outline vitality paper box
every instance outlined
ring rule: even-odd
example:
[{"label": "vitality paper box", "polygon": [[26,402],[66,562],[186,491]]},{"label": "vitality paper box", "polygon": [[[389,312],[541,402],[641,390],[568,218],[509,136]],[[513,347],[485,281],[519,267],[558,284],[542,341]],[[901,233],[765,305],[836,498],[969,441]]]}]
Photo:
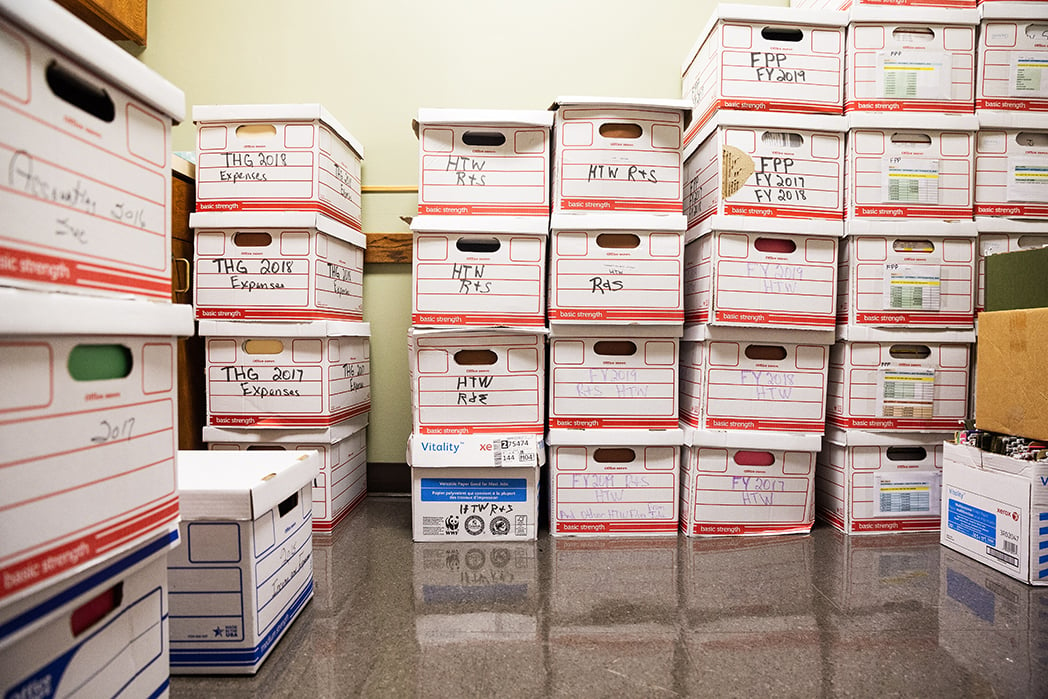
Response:
[{"label": "vitality paper box", "polygon": [[754,217],[732,216],[711,216],[689,232],[684,254],[684,288],[685,322],[760,328],[772,327],[808,330],[832,330],[836,321],[836,298],[838,241],[843,231],[843,223],[834,221],[776,219],[772,222]]},{"label": "vitality paper box", "polygon": [[839,325],[892,328],[971,329],[974,324],[974,300],[976,281],[976,228],[972,222],[925,221],[919,228],[855,220],[841,246],[837,320]]},{"label": "vitality paper box", "polygon": [[183,505],[180,531],[183,544],[169,556],[167,569],[170,585],[171,671],[176,674],[254,674],[313,595],[311,483],[318,471],[317,453],[181,451],[179,455],[179,490]]},{"label": "vitality paper box", "polygon": [[205,337],[208,425],[220,427],[247,428],[293,428],[328,427],[370,410],[370,324],[339,321],[314,321],[297,323],[224,321],[204,320],[199,322],[199,334]]},{"label": "vitality paper box", "polygon": [[753,216],[762,218],[843,219],[845,123],[843,117],[742,112],[717,112],[685,150],[684,181],[684,209],[690,229],[711,215]]},{"label": "vitality paper box", "polygon": [[845,112],[876,111],[942,113],[970,113],[974,112],[976,36],[979,20],[975,9],[912,7],[877,7],[861,5],[852,8],[849,21],[845,71],[846,81],[844,102]]},{"label": "vitality paper box", "polygon": [[[850,219],[872,218],[879,219],[970,219],[973,215],[974,145],[977,120],[972,116],[925,116],[910,114],[881,115],[861,112],[850,115],[845,215]],[[924,222],[912,222],[920,230]]]},{"label": "vitality paper box", "polygon": [[195,105],[192,114],[197,130],[196,211],[308,211],[322,213],[356,230],[361,230],[361,162],[364,152],[362,145],[320,104],[254,104],[250,105]]},{"label": "vitality paper box", "polygon": [[1048,219],[1048,125],[1043,116],[1032,113],[993,112],[987,110],[979,113],[980,128],[976,140],[975,165],[975,216],[1003,216],[1036,219]]},{"label": "vitality paper box", "polygon": [[839,114],[843,112],[843,75],[847,13],[785,8],[718,4],[682,66],[682,97],[692,102],[695,118],[684,140],[689,143],[717,110]]},{"label": "vitality paper box", "polygon": [[553,213],[597,211],[627,211],[657,213],[680,213],[682,204],[681,152],[684,132],[690,119],[692,105],[684,100],[658,100],[587,97],[560,97],[554,105]]},{"label": "vitality paper box", "polygon": [[679,349],[680,326],[580,326],[557,326],[550,341],[549,428],[675,429],[678,425]]},{"label": "vitality paper box", "polygon": [[1045,390],[1045,376],[1048,371],[1048,360],[1045,350],[1048,345],[1048,308],[1036,308],[982,313],[979,320],[977,353],[979,368],[976,385],[976,426],[981,429],[1041,440],[1048,439],[1048,394]]},{"label": "vitality paper box", "polygon": [[890,532],[938,531],[942,476],[942,442],[949,434],[923,434],[905,435],[830,428],[825,436],[816,471],[816,506],[818,515],[846,534],[879,534]]},{"label": "vitality paper box", "polygon": [[410,328],[408,334],[413,423],[413,432],[421,434],[526,433],[543,433],[545,426],[544,396],[545,356],[545,329],[528,329],[468,328],[449,330],[430,330]]},{"label": "vitality paper box", "polygon": [[413,292],[412,323],[417,326],[545,326],[546,254],[548,217],[475,216],[416,216],[412,221],[413,247]]},{"label": "vitality paper box", "polygon": [[550,456],[550,528],[553,536],[637,536],[676,535],[678,530],[679,470],[679,454],[684,434],[679,430],[570,430],[554,429],[549,432]]},{"label": "vitality paper box", "polygon": [[209,212],[190,214],[190,224],[195,230],[193,291],[197,318],[236,320],[306,320],[327,319],[359,321],[363,318],[363,268],[366,240],[365,235],[324,215],[310,212]]},{"label": "vitality paper box", "polygon": [[6,387],[0,402],[0,466],[5,476],[0,502],[0,600],[4,605],[120,553],[176,525],[179,509],[175,478],[176,422],[176,335],[192,335],[192,310],[189,306],[6,289],[0,292],[0,385]]},{"label": "vitality paper box", "polygon": [[694,326],[686,329],[681,343],[680,414],[682,424],[702,430],[742,430],[822,434],[824,429],[829,346],[834,338],[832,332],[812,332]]},{"label": "vitality paper box", "polygon": [[827,424],[840,428],[882,431],[946,432],[960,429],[966,416],[969,374],[971,365],[969,353],[974,331],[928,331],[880,330],[847,327],[850,339],[837,342],[831,349],[827,401]]},{"label": "vitality paper box", "polygon": [[941,543],[946,546],[1012,577],[1033,585],[1048,585],[1048,568],[1043,553],[1048,543],[1048,461],[1024,461],[1003,455],[985,452],[975,447],[946,442],[943,451],[943,499],[941,515]]},{"label": "vitality paper box", "polygon": [[746,432],[705,432],[686,429],[681,468],[681,531],[689,536],[764,535],[810,532],[814,519],[814,483],[816,455],[820,447],[820,437],[816,435],[769,434],[765,436]]},{"label": "vitality paper box", "polygon": [[100,696],[167,696],[170,678],[169,665],[167,550],[178,543],[177,529],[146,542],[121,555],[87,569],[71,579],[52,585],[25,599],[4,606],[0,614],[0,689],[5,697]]},{"label": "vitality paper box", "polygon": [[538,591],[539,565],[535,543],[523,542],[445,542],[417,544],[413,548],[414,610],[418,616],[433,615],[432,620],[452,621],[461,615],[463,603],[485,602],[493,604],[498,610],[497,615],[512,614],[532,616],[538,613],[542,597]]},{"label": "vitality paper box", "polygon": [[596,214],[586,215],[556,214],[551,219],[551,247],[549,303],[548,315],[551,323],[564,322],[602,324],[640,323],[684,323],[684,311],[682,285],[685,221],[684,215]]},{"label": "vitality paper box", "polygon": [[1043,66],[1048,55],[1048,37],[1044,37],[1043,26],[1045,11],[1043,3],[1017,1],[1001,2],[980,2],[981,21],[978,48],[978,72],[975,102],[977,110],[1001,110],[1015,112],[1048,112],[1048,80]]},{"label": "vitality paper box", "polygon": [[553,115],[548,111],[446,109],[422,108],[413,124],[419,143],[419,215],[486,215],[547,217],[549,212],[550,138]]},{"label": "vitality paper box", "polygon": [[5,2],[0,5],[0,42],[4,57],[0,73],[0,106],[5,131],[0,138],[0,166],[7,175],[0,202],[4,215],[0,227],[0,281],[7,285],[101,296],[132,296],[171,302],[171,244],[170,211],[171,125],[184,117],[184,93],[54,3]]},{"label": "vitality paper box", "polygon": [[318,473],[312,485],[312,518],[314,535],[330,535],[335,528],[367,495],[366,472],[366,441],[367,413],[321,430],[248,430],[226,429],[207,426],[203,427],[203,440],[212,451],[286,451],[291,452],[316,451],[319,458]]},{"label": "vitality paper box", "polygon": [[975,307],[977,314],[985,309],[985,257],[1008,252],[1048,247],[1048,221],[1023,221],[1005,218],[980,217],[975,220],[978,232],[977,280]]}]

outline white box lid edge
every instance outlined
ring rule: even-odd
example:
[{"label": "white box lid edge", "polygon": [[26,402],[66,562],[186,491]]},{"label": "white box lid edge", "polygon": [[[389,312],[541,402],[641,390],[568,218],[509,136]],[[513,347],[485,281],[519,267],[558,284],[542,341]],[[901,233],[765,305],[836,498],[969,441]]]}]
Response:
[{"label": "white box lid edge", "polygon": [[182,521],[207,520],[253,520],[268,511],[312,481],[319,471],[319,454],[315,451],[284,452],[280,451],[180,451],[177,454],[179,501]]},{"label": "white box lid edge", "polygon": [[677,339],[682,336],[684,329],[683,323],[677,324],[668,324],[664,322],[645,324],[636,323],[632,324],[588,323],[572,320],[567,322],[550,321],[550,333],[552,339],[578,338],[589,339],[599,339],[611,337],[620,338],[668,338]]},{"label": "white box lid edge", "polygon": [[979,233],[1042,234],[1048,234],[1048,220],[1014,219],[1001,217],[977,216],[974,220]]},{"label": "white box lid edge", "polygon": [[836,333],[838,341],[851,342],[874,342],[885,344],[971,344],[976,342],[976,334],[974,329],[968,330],[907,329],[887,329],[854,325],[837,325]]},{"label": "white box lid edge", "polygon": [[125,299],[85,296],[67,293],[32,291],[0,287],[0,305],[4,310],[0,315],[0,335],[120,335],[143,336],[192,336],[194,331],[193,308],[187,304],[176,304],[138,299]]},{"label": "white box lid edge", "polygon": [[411,229],[413,233],[513,234],[532,235],[548,235],[548,218],[541,216],[462,216],[418,215],[411,220]]},{"label": "white box lid edge", "polygon": [[190,213],[189,226],[194,229],[208,228],[219,229],[245,228],[264,229],[314,228],[319,231],[361,248],[366,248],[366,235],[347,226],[321,213],[304,211],[297,212],[293,211],[263,212],[245,211],[215,211]]},{"label": "white box lid edge", "polygon": [[337,120],[320,103],[303,103],[301,104],[250,104],[228,105],[193,105],[192,110],[192,118],[195,123],[221,122],[296,121],[320,121],[328,126],[357,153],[360,158],[364,157],[364,146]]},{"label": "white box lid edge", "polygon": [[553,114],[548,110],[475,109],[463,108],[419,108],[417,118],[414,122],[417,136],[417,127],[433,124],[438,125],[449,125],[468,126],[481,128],[485,126],[498,127],[534,126],[550,128],[553,122]]},{"label": "white box lid edge", "polygon": [[710,340],[737,341],[762,344],[778,344],[833,345],[836,332],[832,329],[791,329],[737,326],[722,326],[705,324],[685,325],[682,341],[699,342]]},{"label": "white box lid edge", "polygon": [[550,216],[550,231],[565,230],[577,230],[588,231],[611,230],[685,232],[688,220],[684,214],[602,213],[555,213]]},{"label": "white box lid edge", "polygon": [[[973,219],[941,220],[922,220],[885,218],[881,219],[852,217],[845,219],[845,237],[864,236],[891,237],[973,237],[977,235],[978,229]],[[886,203],[885,208],[893,206]]]},{"label": "white box lid edge", "polygon": [[776,234],[799,235],[810,235],[840,238],[844,233],[844,220],[794,219],[739,216],[717,214],[704,219],[696,226],[689,227],[687,241],[692,242],[700,237],[715,232],[735,232],[760,233],[772,236]]},{"label": "white box lid edge", "polygon": [[198,334],[204,336],[286,337],[370,337],[370,324],[366,322],[358,323],[343,321],[328,321],[322,320],[302,322],[275,322],[200,320]]},{"label": "white box lid edge", "polygon": [[973,131],[979,130],[979,120],[975,114],[937,114],[933,115],[909,112],[882,112],[861,111],[849,113],[846,117],[848,129],[867,129],[881,131],[892,129],[902,129],[923,132]]},{"label": "white box lid edge", "polygon": [[246,444],[274,443],[335,444],[366,428],[370,422],[368,412],[326,428],[318,429],[250,429],[240,429],[206,426],[202,427],[202,438],[205,443],[232,442]]},{"label": "white box lid edge", "polygon": [[940,433],[901,433],[879,432],[837,428],[832,426],[827,426],[824,441],[840,446],[937,446],[953,438],[953,433],[946,432]]},{"label": "white box lid edge", "polygon": [[817,452],[821,450],[822,434],[799,434],[757,431],[707,431],[684,427],[684,445],[688,447],[701,447],[782,451],[806,451]]},{"label": "white box lid edge", "polygon": [[859,4],[852,6],[849,12],[849,23],[884,23],[892,26],[906,24],[961,25],[979,25],[979,11],[974,8],[914,7],[894,5],[884,7]]},{"label": "white box lid edge", "polygon": [[573,429],[549,429],[547,441],[550,446],[679,446],[683,444],[684,434],[682,429],[605,429],[595,430]]}]

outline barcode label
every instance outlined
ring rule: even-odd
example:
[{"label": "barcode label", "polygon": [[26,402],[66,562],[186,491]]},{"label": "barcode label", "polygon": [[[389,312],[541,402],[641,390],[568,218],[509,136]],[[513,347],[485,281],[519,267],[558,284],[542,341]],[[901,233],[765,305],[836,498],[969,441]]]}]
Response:
[{"label": "barcode label", "polygon": [[1005,552],[1011,554],[1016,555],[1018,552],[1018,543],[1006,540],[1002,542],[1002,547]]},{"label": "barcode label", "polygon": [[497,439],[492,441],[493,463],[495,467],[509,467],[538,466],[536,441],[534,435],[522,435]]}]

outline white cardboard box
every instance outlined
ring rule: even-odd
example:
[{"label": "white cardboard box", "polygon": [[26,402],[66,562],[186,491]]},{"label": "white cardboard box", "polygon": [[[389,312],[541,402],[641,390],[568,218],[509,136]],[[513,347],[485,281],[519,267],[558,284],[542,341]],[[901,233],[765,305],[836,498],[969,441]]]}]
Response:
[{"label": "white cardboard box", "polygon": [[1014,112],[1048,112],[1048,87],[1043,66],[1048,54],[1048,40],[1041,29],[1047,10],[1045,3],[1016,1],[1003,2],[982,0],[979,5],[981,19],[978,46],[978,74],[976,86],[975,105],[978,110],[1000,110]]},{"label": "white cardboard box", "polygon": [[[848,116],[849,126],[845,215],[847,219],[971,219],[973,215],[974,147],[977,119],[973,116],[956,115],[882,114],[871,112],[858,112]],[[911,221],[919,230],[923,222]]]},{"label": "white cardboard box", "polygon": [[844,215],[843,200],[846,120],[839,116],[723,111],[714,115],[686,148],[684,172],[684,209],[690,229],[711,215],[747,216],[769,218],[841,220]]},{"label": "white cardboard box", "polygon": [[985,296],[985,258],[990,255],[1021,250],[1048,247],[1048,221],[1027,221],[1005,218],[977,217],[976,222],[978,233],[977,270],[977,282],[975,308],[977,313],[984,310]]},{"label": "white cardboard box", "polygon": [[544,385],[545,377],[546,329],[520,328],[466,328],[431,330],[410,327],[408,334],[410,379],[412,395],[413,432],[421,434],[524,433],[543,433],[545,425]]},{"label": "white cardboard box", "polygon": [[533,216],[425,216],[412,219],[413,246],[412,269],[412,324],[418,326],[545,326],[546,248],[548,234],[548,218]]},{"label": "white cardboard box", "polygon": [[680,325],[642,326],[578,326],[555,326],[550,341],[549,428],[673,429],[678,427],[679,351]]},{"label": "white cardboard box", "polygon": [[886,432],[945,432],[960,429],[967,414],[968,384],[971,364],[970,349],[975,337],[974,331],[927,331],[881,330],[845,326],[848,337],[839,341],[831,348],[827,400],[827,426]]},{"label": "white cardboard box", "polygon": [[167,696],[169,685],[168,585],[166,564],[169,549],[179,542],[176,528],[107,561],[95,565],[72,578],[52,585],[29,597],[4,606],[0,612],[0,691],[5,697],[116,696]]},{"label": "white cardboard box", "polygon": [[[975,216],[1002,216],[1033,219],[1048,219],[1048,121],[1043,114],[1024,112],[999,112],[984,110],[977,115],[981,126],[976,138],[975,163]],[[1048,50],[1042,54],[1048,61]]]},{"label": "white cardboard box", "polygon": [[852,8],[849,19],[845,69],[846,78],[844,104],[846,112],[869,111],[877,112],[970,113],[974,112],[976,40],[979,18],[976,9],[913,7],[878,7],[863,5]]},{"label": "white cardboard box", "polygon": [[314,535],[331,535],[335,528],[367,496],[366,469],[366,431],[369,415],[363,414],[327,428],[315,430],[247,430],[227,429],[208,426],[203,427],[203,440],[212,451],[317,451],[320,460],[317,475],[313,482],[312,495],[313,510],[312,515]]},{"label": "white cardboard box", "polygon": [[280,322],[254,322],[201,320],[198,333],[205,337],[208,425],[220,427],[245,428],[324,428],[370,410],[370,324],[339,321]]},{"label": "white cardboard box", "polygon": [[835,0],[790,0],[790,6],[795,8],[814,9],[824,9],[847,10],[852,7],[864,6],[896,7],[900,6],[917,7],[976,8],[976,0],[900,0]]},{"label": "white cardboard box", "polygon": [[289,211],[285,212],[206,212],[190,214],[190,226],[195,229],[193,293],[196,316],[202,319],[249,320],[306,320],[327,319],[359,321],[363,318],[363,269],[366,238],[363,234],[322,214]]},{"label": "white cardboard box", "polygon": [[691,115],[691,103],[684,100],[585,97],[560,97],[555,105],[552,213],[574,213],[592,211],[626,211],[656,213],[680,213],[682,204],[682,154],[683,136]]},{"label": "white cardboard box", "polygon": [[775,219],[772,223],[756,217],[734,216],[712,216],[688,232],[684,256],[684,297],[686,322],[739,327],[771,327],[810,330],[832,329],[836,321],[836,298],[839,239],[844,230],[841,221]]},{"label": "white cardboard box", "polygon": [[254,674],[313,594],[311,482],[318,472],[317,453],[179,451],[179,492],[184,506],[180,531],[183,544],[168,557],[171,642],[171,671],[176,674]]},{"label": "white cardboard box", "polygon": [[985,452],[976,447],[946,442],[943,449],[943,498],[941,512],[941,540],[942,544],[1012,577],[1033,585],[1048,585],[1048,560],[1044,555],[1048,537],[1048,461],[1024,461],[1003,455]]},{"label": "white cardboard box", "polygon": [[551,323],[562,322],[602,324],[640,323],[684,323],[683,288],[683,262],[686,219],[683,215],[617,214],[594,214],[584,215],[556,214],[551,219],[549,298],[548,316]]},{"label": "white cardboard box", "polygon": [[949,434],[893,434],[829,428],[824,438],[816,469],[816,507],[818,515],[846,534],[881,534],[891,532],[938,531],[942,476],[942,442]]},{"label": "white cardboard box", "polygon": [[8,289],[0,289],[0,384],[6,388],[0,401],[0,467],[4,474],[0,500],[0,602],[4,605],[124,551],[177,524],[179,508],[175,479],[175,454],[177,439],[176,335],[192,335],[192,310],[190,306]]},{"label": "white cardboard box", "polygon": [[760,6],[718,4],[682,66],[682,97],[692,102],[695,118],[685,137],[689,143],[717,110],[837,114],[843,113],[843,77],[847,13]]},{"label": "white cardboard box", "polygon": [[4,58],[0,67],[0,111],[4,125],[0,143],[0,166],[7,175],[0,197],[0,239],[0,281],[7,285],[103,296],[133,296],[171,302],[171,238],[170,217],[171,125],[184,117],[184,93],[56,4],[6,0],[0,4],[0,44]]},{"label": "white cardboard box", "polygon": [[755,328],[725,328],[701,325],[688,327],[681,342],[680,379],[680,424],[701,430],[741,430],[822,434],[824,429],[829,348],[833,341],[833,332],[770,330]]},{"label": "white cardboard box", "polygon": [[939,222],[926,220],[921,226],[899,226],[866,220],[856,220],[850,224],[840,249],[839,286],[837,300],[837,323],[841,325],[893,328],[970,329],[974,327],[974,302],[976,282],[976,227],[972,221]]},{"label": "white cardboard box", "polygon": [[685,429],[681,471],[681,531],[689,536],[760,535],[809,533],[814,521],[814,483],[816,455],[820,447],[820,435],[760,434],[748,432],[710,432]]},{"label": "white cardboard box", "polygon": [[196,211],[307,211],[323,213],[357,231],[361,231],[361,163],[364,147],[320,104],[253,104],[249,105],[195,105],[191,114],[197,126]]},{"label": "white cardboard box", "polygon": [[577,430],[551,429],[548,436],[550,455],[550,531],[555,536],[676,536],[678,529],[679,476],[679,455],[683,437],[681,430]]},{"label": "white cardboard box", "polygon": [[442,109],[422,108],[413,124],[419,143],[419,215],[490,215],[547,217],[549,212],[550,144],[553,116],[549,111],[517,110]]}]

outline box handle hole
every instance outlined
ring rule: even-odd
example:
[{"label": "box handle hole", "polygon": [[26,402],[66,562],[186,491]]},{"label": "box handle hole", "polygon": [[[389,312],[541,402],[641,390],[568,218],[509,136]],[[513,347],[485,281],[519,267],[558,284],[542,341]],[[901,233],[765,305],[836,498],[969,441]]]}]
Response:
[{"label": "box handle hole", "polygon": [[493,351],[488,349],[471,349],[467,350],[459,350],[454,355],[455,363],[461,366],[488,366],[493,365],[497,362],[498,358],[497,354]]},{"label": "box handle hole", "polygon": [[299,494],[297,490],[278,504],[278,513],[280,517],[284,517],[298,506],[299,498]]},{"label": "box handle hole", "polygon": [[626,447],[612,448],[602,447],[595,450],[593,460],[598,463],[630,463],[636,460],[636,454],[633,449]]},{"label": "box handle hole", "polygon": [[67,362],[67,368],[70,375],[75,381],[92,381],[118,379],[127,377],[133,369],[133,354],[129,347],[117,344],[83,344],[75,346],[70,352]]},{"label": "box handle hole", "polygon": [[748,345],[744,351],[746,357],[753,360],[776,361],[781,361],[785,359],[787,355],[787,351],[785,347],[772,345]]},{"label": "box handle hole", "polygon": [[765,467],[772,466],[775,462],[775,457],[773,453],[765,451],[738,450],[733,457],[736,464],[742,466],[750,466]]},{"label": "box handle hole", "polygon": [[123,600],[123,582],[121,581],[80,605],[72,612],[70,620],[71,630],[74,637],[78,637],[104,618],[115,609],[119,608]]},{"label": "box handle hole", "polygon": [[284,345],[282,341],[274,339],[249,339],[244,342],[243,348],[246,353],[254,355],[273,355],[280,354],[284,349]]},{"label": "box handle hole", "polygon": [[796,251],[797,246],[794,241],[787,239],[760,237],[754,243],[756,251],[777,254],[789,254]]},{"label": "box handle hole", "polygon": [[1025,32],[1028,38],[1044,40],[1048,38],[1048,24],[1032,23],[1026,26]]},{"label": "box handle hole", "polygon": [[456,247],[459,251],[473,253],[482,253],[489,254],[497,252],[500,248],[501,244],[499,240],[494,238],[459,238],[456,242]]},{"label": "box handle hole", "polygon": [[764,27],[761,31],[761,37],[769,41],[792,42],[800,42],[803,38],[803,31],[797,28],[779,27]]},{"label": "box handle hole", "polygon": [[927,452],[925,448],[918,446],[893,446],[887,448],[886,452],[887,458],[891,461],[905,461],[909,462],[922,461],[927,458]]},{"label": "box handle hole", "polygon": [[599,128],[599,132],[602,137],[612,139],[636,139],[641,137],[643,130],[639,124],[631,123],[621,123],[609,122],[601,124]]},{"label": "box handle hole", "polygon": [[905,344],[899,344],[890,346],[889,355],[894,358],[901,359],[923,359],[929,357],[931,352],[929,347],[925,345]]},{"label": "box handle hole", "polygon": [[83,78],[60,65],[53,59],[45,70],[45,79],[53,94],[60,99],[106,123],[111,123],[115,117],[115,106],[113,101],[106,90],[88,82]]},{"label": "box handle hole", "polygon": [[762,143],[767,147],[791,148],[795,149],[801,147],[804,143],[804,138],[800,133],[788,132],[764,131],[761,137]]},{"label": "box handle hole", "polygon": [[1016,143],[1021,146],[1043,148],[1048,146],[1048,132],[1033,132],[1021,131],[1016,134]]},{"label": "box handle hole", "polygon": [[915,147],[919,146],[924,147],[930,147],[931,143],[931,138],[927,134],[910,132],[897,132],[892,134],[891,139],[891,143]]},{"label": "box handle hole", "polygon": [[1048,246],[1048,235],[1021,235],[1018,239],[1017,244],[1020,249],[1031,249],[1044,247]]},{"label": "box handle hole", "polygon": [[912,253],[930,253],[934,252],[935,248],[934,244],[929,240],[896,239],[893,243],[893,249],[895,252]]},{"label": "box handle hole", "polygon": [[640,243],[640,238],[636,234],[626,233],[601,233],[596,237],[596,242],[599,247],[609,249],[633,249],[639,247]]},{"label": "box handle hole", "polygon": [[637,350],[637,346],[634,342],[627,340],[602,340],[594,343],[594,352],[599,355],[610,356],[631,356],[636,354]]},{"label": "box handle hole", "polygon": [[273,124],[255,123],[239,125],[236,129],[236,134],[237,138],[243,141],[254,142],[266,141],[276,137],[277,129]]},{"label": "box handle hole", "polygon": [[252,444],[245,449],[248,451],[287,451],[285,446],[274,444]]},{"label": "box handle hole", "polygon": [[933,41],[935,37],[935,32],[929,27],[898,27],[891,32],[893,37],[896,41],[903,42],[923,42],[927,43]]},{"label": "box handle hole", "polygon": [[272,244],[272,237],[269,233],[258,231],[251,231],[249,232],[238,232],[234,234],[233,239],[234,244],[238,247],[266,247]]},{"label": "box handle hole", "polygon": [[504,145],[506,141],[505,134],[498,132],[474,131],[465,131],[462,136],[462,140],[464,144],[472,146],[487,147],[496,147]]}]

